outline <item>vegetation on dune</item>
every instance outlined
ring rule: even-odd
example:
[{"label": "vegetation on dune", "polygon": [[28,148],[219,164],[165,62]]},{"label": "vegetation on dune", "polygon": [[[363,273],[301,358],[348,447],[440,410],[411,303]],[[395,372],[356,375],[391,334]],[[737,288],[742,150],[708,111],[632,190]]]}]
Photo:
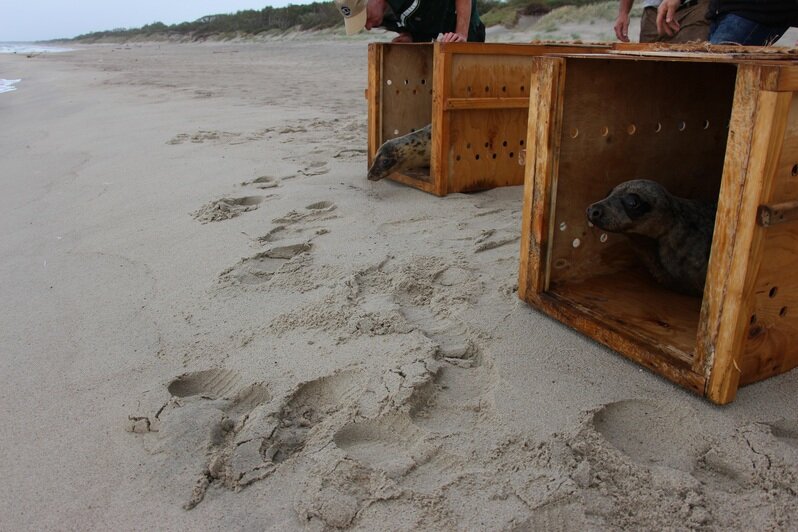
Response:
[{"label": "vegetation on dune", "polygon": [[[303,5],[291,5],[280,8],[266,7],[261,10],[245,10],[230,14],[219,14],[205,16],[195,21],[169,25],[157,22],[138,28],[122,28],[79,35],[72,40],[87,42],[106,40],[119,40],[157,38],[173,38],[197,40],[227,36],[244,36],[266,34],[291,30],[304,31],[332,29],[343,26],[343,20],[331,0]],[[502,25],[511,29],[522,16],[542,16],[559,7],[593,4],[596,0],[477,0],[479,12],[486,26]]]}]

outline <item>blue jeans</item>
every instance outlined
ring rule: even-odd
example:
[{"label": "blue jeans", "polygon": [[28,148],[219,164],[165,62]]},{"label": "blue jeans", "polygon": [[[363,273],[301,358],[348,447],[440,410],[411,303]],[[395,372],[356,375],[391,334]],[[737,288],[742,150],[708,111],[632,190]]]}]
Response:
[{"label": "blue jeans", "polygon": [[777,27],[767,26],[728,12],[713,20],[710,27],[709,40],[710,44],[735,44],[757,46],[766,46],[774,43],[789,29],[788,25]]}]

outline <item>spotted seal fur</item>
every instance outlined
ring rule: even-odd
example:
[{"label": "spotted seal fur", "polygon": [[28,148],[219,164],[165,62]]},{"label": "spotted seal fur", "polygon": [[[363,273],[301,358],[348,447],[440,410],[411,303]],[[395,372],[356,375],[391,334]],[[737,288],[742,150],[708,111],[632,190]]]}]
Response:
[{"label": "spotted seal fur", "polygon": [[385,142],[377,152],[372,165],[368,171],[368,179],[374,181],[380,180],[395,172],[399,172],[424,168],[430,166],[431,152],[431,138],[432,128],[430,124],[425,127],[407,134]]},{"label": "spotted seal fur", "polygon": [[626,234],[647,268],[658,282],[674,290],[691,295],[701,295],[704,287],[714,228],[716,205],[673,196],[660,184],[650,180],[640,179],[624,182],[615,187],[606,198],[590,205],[586,211],[588,221],[606,231]]}]

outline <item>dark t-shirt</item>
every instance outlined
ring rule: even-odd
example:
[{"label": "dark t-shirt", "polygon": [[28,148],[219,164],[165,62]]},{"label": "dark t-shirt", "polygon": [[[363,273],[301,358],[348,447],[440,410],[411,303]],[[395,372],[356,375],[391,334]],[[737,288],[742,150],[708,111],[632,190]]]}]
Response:
[{"label": "dark t-shirt", "polygon": [[[455,0],[387,0],[391,12],[386,13],[381,26],[391,31],[411,33],[414,42],[425,42],[435,40],[440,33],[454,32],[456,28],[456,17]],[[481,22],[477,11],[476,0],[472,0],[472,5],[468,41],[484,41],[484,26]]]}]

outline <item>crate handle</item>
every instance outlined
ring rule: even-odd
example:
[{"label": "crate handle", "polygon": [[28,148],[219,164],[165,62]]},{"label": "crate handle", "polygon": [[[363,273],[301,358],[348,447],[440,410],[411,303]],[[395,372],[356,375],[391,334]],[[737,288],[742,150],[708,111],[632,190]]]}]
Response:
[{"label": "crate handle", "polygon": [[777,224],[794,221],[798,220],[798,201],[791,201],[787,202],[766,205],[760,205],[757,210],[757,224],[763,227],[769,227]]}]

